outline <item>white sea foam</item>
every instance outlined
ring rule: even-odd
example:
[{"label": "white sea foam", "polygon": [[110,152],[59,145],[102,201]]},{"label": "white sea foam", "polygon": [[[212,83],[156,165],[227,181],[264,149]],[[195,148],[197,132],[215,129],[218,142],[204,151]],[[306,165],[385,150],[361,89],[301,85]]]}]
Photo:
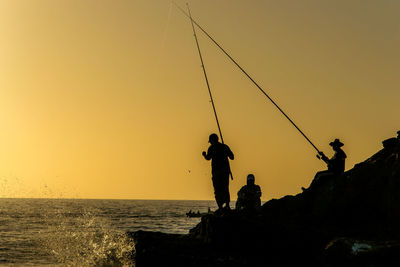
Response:
[{"label": "white sea foam", "polygon": [[352,247],[352,253],[353,255],[357,255],[364,252],[368,251],[372,249],[371,245],[364,243],[354,243]]},{"label": "white sea foam", "polygon": [[112,229],[107,222],[89,212],[80,214],[68,215],[65,213],[56,213],[54,218],[48,217],[49,221],[49,230],[41,232],[40,239],[42,247],[55,257],[57,263],[69,266],[133,266],[132,255],[134,248],[133,240],[128,237],[126,233]]},{"label": "white sea foam", "polygon": [[40,236],[41,246],[55,258],[58,263],[69,266],[133,266],[132,255],[134,252],[134,246],[133,241],[128,237],[126,233],[113,229],[105,220],[95,216],[90,212],[86,212],[81,214],[75,214],[72,216],[65,213],[57,213],[54,218],[48,217],[49,228],[45,231],[42,231]]}]

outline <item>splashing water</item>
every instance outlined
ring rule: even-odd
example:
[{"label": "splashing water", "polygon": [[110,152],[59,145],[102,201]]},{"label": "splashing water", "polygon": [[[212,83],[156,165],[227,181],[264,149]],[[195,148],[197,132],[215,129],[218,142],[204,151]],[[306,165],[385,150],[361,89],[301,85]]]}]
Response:
[{"label": "splashing water", "polygon": [[209,208],[216,209],[215,201],[171,201],[149,200],[131,200],[47,199],[14,199],[0,198],[0,266],[14,267],[29,266],[133,266],[134,244],[126,233],[140,230],[155,231],[178,234],[185,234],[199,222],[201,218],[187,218],[185,213],[190,210],[198,210],[204,213]]},{"label": "splashing water", "polygon": [[42,231],[40,237],[40,243],[44,250],[48,252],[55,258],[57,263],[68,266],[134,266],[133,261],[134,245],[133,241],[128,237],[126,233],[113,229],[102,219],[94,216],[92,212],[85,212],[81,214],[72,214],[58,212],[54,217],[48,216],[49,227],[48,231]]}]

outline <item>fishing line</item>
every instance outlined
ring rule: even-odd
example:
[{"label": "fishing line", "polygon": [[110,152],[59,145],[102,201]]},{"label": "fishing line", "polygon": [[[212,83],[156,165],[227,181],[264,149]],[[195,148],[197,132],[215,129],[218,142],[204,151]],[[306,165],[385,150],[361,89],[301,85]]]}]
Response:
[{"label": "fishing line", "polygon": [[164,57],[165,48],[167,40],[169,29],[172,11],[172,9],[173,3],[171,2],[169,6],[167,18],[166,20],[164,30],[163,28],[162,40],[161,40],[159,49],[160,51],[156,58],[155,63],[158,69],[157,68],[158,73],[156,74],[160,75],[161,71],[161,64],[163,63]]},{"label": "fishing line", "polygon": [[272,103],[286,118],[300,133],[312,146],[319,154],[321,152],[313,143],[303,132],[290,118],[277,104],[261,87],[242,67],[238,64],[236,60],[232,58],[218,42],[217,43],[213,37],[212,37],[194,20],[193,19],[189,13],[189,15],[178,5],[174,2],[173,2],[176,7],[186,16],[191,20],[192,24],[196,25],[221,51],[247,76],[256,87],[260,90],[262,94],[268,98]]},{"label": "fishing line", "polygon": [[163,35],[162,46],[162,50],[164,49],[168,31],[171,18],[172,10],[172,4],[173,4],[171,1],[169,8],[167,19],[166,25],[164,29]]}]

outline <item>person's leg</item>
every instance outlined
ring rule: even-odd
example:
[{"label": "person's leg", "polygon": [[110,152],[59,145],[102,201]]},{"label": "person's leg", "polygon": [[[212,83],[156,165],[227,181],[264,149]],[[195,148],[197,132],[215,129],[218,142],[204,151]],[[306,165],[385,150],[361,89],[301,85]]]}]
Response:
[{"label": "person's leg", "polygon": [[223,185],[224,195],[226,208],[229,209],[230,209],[229,203],[230,205],[230,200],[229,183],[229,173],[226,173],[224,176]]},{"label": "person's leg", "polygon": [[223,194],[221,194],[221,188],[220,181],[219,177],[218,177],[214,175],[212,179],[213,182],[214,192],[215,197],[217,205],[218,205],[218,209],[222,209],[224,202]]}]

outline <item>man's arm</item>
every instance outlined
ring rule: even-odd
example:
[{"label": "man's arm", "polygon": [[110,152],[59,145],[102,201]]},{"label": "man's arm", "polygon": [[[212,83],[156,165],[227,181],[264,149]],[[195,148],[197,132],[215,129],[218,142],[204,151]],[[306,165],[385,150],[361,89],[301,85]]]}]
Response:
[{"label": "man's arm", "polygon": [[317,153],[320,155],[322,160],[328,164],[329,162],[329,158],[322,152]]},{"label": "man's arm", "polygon": [[234,159],[234,155],[230,148],[228,147],[230,146],[225,145],[227,150],[227,155],[229,158],[229,159],[233,160]]},{"label": "man's arm", "polygon": [[207,152],[207,154],[204,150],[202,153],[203,157],[207,160],[210,160],[212,157],[211,158],[210,147]]},{"label": "man's arm", "polygon": [[257,197],[261,197],[262,194],[260,186],[257,186],[257,192],[256,190]]},{"label": "man's arm", "polygon": [[244,193],[245,187],[244,185],[238,192],[237,194],[238,198],[243,198],[244,197]]}]

